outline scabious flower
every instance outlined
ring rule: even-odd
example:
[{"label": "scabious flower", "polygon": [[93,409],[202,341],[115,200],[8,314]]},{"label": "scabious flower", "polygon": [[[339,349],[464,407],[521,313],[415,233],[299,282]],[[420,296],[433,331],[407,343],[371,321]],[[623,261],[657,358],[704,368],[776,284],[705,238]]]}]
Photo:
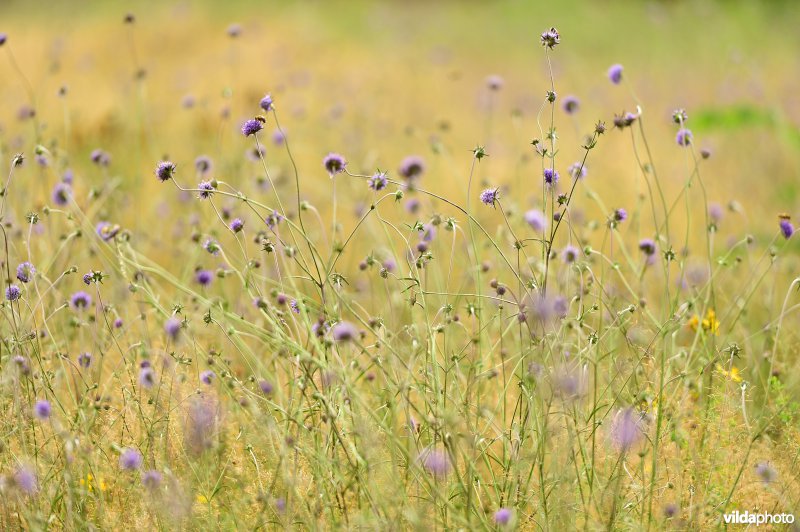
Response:
[{"label": "scabious flower", "polygon": [[209,253],[213,255],[218,255],[221,249],[220,245],[215,240],[211,239],[207,239],[203,244],[203,248]]},{"label": "scabious flower", "polygon": [[241,232],[244,228],[244,224],[243,220],[239,218],[234,218],[236,219],[232,220],[229,226],[231,230],[235,233]]},{"label": "scabious flower", "polygon": [[527,211],[524,215],[524,219],[533,230],[537,232],[542,232],[547,226],[547,221],[543,212],[537,209],[532,209]]},{"label": "scabious flower", "polygon": [[198,185],[198,189],[200,189],[198,196],[201,199],[207,199],[211,197],[215,188],[211,182],[212,181],[201,181]]},{"label": "scabious flower", "polygon": [[427,448],[420,453],[419,460],[423,468],[430,474],[438,478],[443,478],[448,475],[452,467],[450,459],[446,451]]},{"label": "scabious flower", "polygon": [[143,462],[143,458],[140,452],[133,448],[125,448],[120,455],[119,464],[121,469],[130,471],[140,469]]},{"label": "scabious flower", "polygon": [[402,160],[398,169],[398,174],[408,180],[416,179],[424,174],[426,168],[424,161],[421,157],[415,155],[411,155],[406,157]]},{"label": "scabious flower", "polygon": [[638,246],[640,250],[648,256],[653,256],[656,251],[656,244],[654,240],[647,238],[640,240],[640,241]]},{"label": "scabious flower", "polygon": [[511,520],[513,514],[511,510],[507,508],[500,508],[494,515],[494,520],[496,524],[500,526],[504,526],[508,525]]},{"label": "scabious flower", "polygon": [[142,483],[145,488],[151,491],[153,491],[159,488],[162,481],[162,477],[161,473],[155,470],[148,470],[142,474]]},{"label": "scabious flower", "polygon": [[626,210],[623,208],[619,208],[614,210],[613,217],[614,222],[620,223],[624,221],[628,218],[628,214]]},{"label": "scabious flower", "polygon": [[256,119],[249,119],[242,124],[241,131],[244,136],[249,136],[254,135],[262,129],[263,129],[263,124],[260,120]]},{"label": "scabious flower", "polygon": [[682,127],[677,133],[676,137],[676,141],[679,146],[685,147],[689,146],[692,142],[693,138],[692,132],[688,129]]},{"label": "scabious flower", "polygon": [[347,163],[343,156],[339,154],[330,152],[324,159],[323,162],[324,167],[331,177],[339,173],[344,172],[346,167]]},{"label": "scabious flower", "polygon": [[342,321],[333,326],[331,333],[333,338],[337,342],[345,342],[355,340],[359,334],[358,329],[351,323],[346,321]]},{"label": "scabious flower", "polygon": [[[24,466],[19,466],[14,473],[12,478],[14,487],[26,495],[30,496],[35,494],[38,490],[38,482],[36,474],[31,468]],[[0,34],[0,41],[4,37]]]},{"label": "scabious flower", "polygon": [[218,424],[217,406],[212,399],[205,397],[195,397],[188,408],[184,430],[184,440],[187,448],[193,455],[197,456],[213,446]]},{"label": "scabious flower", "polygon": [[633,408],[626,408],[618,411],[612,423],[611,432],[612,442],[620,451],[625,452],[641,440],[643,435],[641,417]]},{"label": "scabious flower", "polygon": [[209,270],[200,269],[196,272],[195,276],[195,280],[202,286],[206,287],[210,285],[213,279],[213,273]]},{"label": "scabious flower", "polygon": [[542,33],[541,38],[541,45],[552,50],[556,45],[560,44],[560,36],[558,32],[555,28],[551,27],[550,29]]},{"label": "scabious flower", "polygon": [[292,311],[297,314],[300,314],[300,307],[298,302],[296,299],[292,299],[289,304]]},{"label": "scabious flower", "polygon": [[265,112],[269,112],[272,109],[273,105],[273,99],[271,95],[267,94],[260,100],[259,105]]},{"label": "scabious flower", "polygon": [[579,255],[579,250],[575,246],[569,245],[563,249],[562,254],[562,260],[566,263],[570,264],[575,262]]},{"label": "scabious flower", "polygon": [[494,207],[496,202],[498,199],[498,188],[492,189],[486,189],[480,194],[480,198],[481,202],[487,205]]},{"label": "scabious flower", "polygon": [[216,374],[211,370],[204,370],[200,375],[200,380],[205,384],[210,386],[213,381],[213,380],[216,376]]},{"label": "scabious flower", "polygon": [[90,155],[91,161],[96,164],[100,166],[106,166],[110,165],[111,155],[98,148],[92,151]]},{"label": "scabious flower", "polygon": [[7,34],[5,33],[0,33],[0,46],[3,46],[7,41]]},{"label": "scabious flower", "polygon": [[71,306],[76,310],[82,310],[87,308],[91,305],[92,301],[91,296],[87,293],[83,291],[78,291],[73,294],[70,299]]},{"label": "scabious flower", "polygon": [[708,215],[713,224],[717,224],[721,221],[724,215],[723,207],[717,203],[711,203],[708,207]]},{"label": "scabious flower", "polygon": [[271,138],[273,143],[277,146],[284,144],[286,137],[285,132],[279,129],[275,129],[272,134]]},{"label": "scabious flower", "polygon": [[773,482],[777,479],[777,473],[773,467],[771,466],[769,462],[759,462],[755,467],[756,473],[765,485]]},{"label": "scabious flower", "polygon": [[124,322],[123,321],[121,318],[116,318],[114,321],[114,327],[116,328],[120,328],[122,327]]},{"label": "scabious flower", "polygon": [[550,186],[554,186],[558,182],[559,178],[559,173],[551,168],[544,168],[543,175],[545,183]]},{"label": "scabious flower", "polygon": [[622,76],[623,68],[621,64],[613,64],[608,70],[608,77],[611,82],[615,84],[619,84],[622,80]]},{"label": "scabious flower", "polygon": [[89,352],[84,352],[78,356],[78,362],[79,366],[85,369],[91,365],[92,360],[92,356]]},{"label": "scabious flower", "polygon": [[70,186],[62,182],[58,182],[54,187],[51,194],[51,198],[54,204],[61,206],[65,206],[69,203],[69,199],[71,195],[71,190]]},{"label": "scabious flower", "polygon": [[155,384],[156,378],[154,370],[148,364],[140,368],[139,377],[139,384],[143,387],[147,389],[152,388]]},{"label": "scabious flower", "polygon": [[174,174],[176,170],[176,166],[174,163],[165,160],[158,163],[155,172],[156,177],[162,182],[165,182],[173,178]]},{"label": "scabious flower", "polygon": [[119,225],[115,224],[106,221],[102,221],[97,224],[96,229],[96,233],[102,240],[107,241],[111,240],[118,234],[121,229]]},{"label": "scabious flower", "polygon": [[579,161],[572,164],[568,169],[568,174],[574,179],[579,179],[584,178],[587,174],[587,167],[581,162]]},{"label": "scabious flower", "polygon": [[498,75],[491,75],[486,78],[486,84],[489,89],[493,91],[498,91],[503,88],[504,82],[503,78]]},{"label": "scabious flower", "polygon": [[562,109],[568,114],[573,114],[578,111],[580,106],[580,102],[578,98],[571,95],[569,95],[563,98],[562,105]]},{"label": "scabious flower", "polygon": [[33,411],[35,417],[41,421],[49,419],[52,413],[52,408],[50,403],[46,400],[37,400],[34,406]]},{"label": "scabious flower", "polygon": [[789,218],[785,216],[782,216],[779,223],[780,230],[785,239],[789,239],[793,235],[794,231],[794,227]]},{"label": "scabious flower", "polygon": [[382,172],[378,171],[373,176],[368,179],[368,184],[369,188],[377,192],[386,188],[388,183],[387,175],[386,172]]},{"label": "scabious flower", "polygon": [[204,155],[199,155],[195,160],[195,170],[201,174],[204,174],[210,171],[212,167],[212,162],[209,157]]},{"label": "scabious flower", "polygon": [[173,316],[171,317],[165,322],[164,329],[168,336],[174,341],[179,335],[182,324],[180,320]]},{"label": "scabious flower", "polygon": [[16,270],[16,277],[20,282],[24,283],[28,283],[32,279],[36,272],[35,267],[31,263],[26,261],[19,264]]},{"label": "scabious flower", "polygon": [[74,180],[74,172],[70,169],[66,169],[63,174],[61,180],[64,183],[68,184],[72,184]]},{"label": "scabious flower", "polygon": [[261,379],[258,384],[259,388],[264,395],[270,395],[273,391],[273,385],[269,382],[266,380]]}]

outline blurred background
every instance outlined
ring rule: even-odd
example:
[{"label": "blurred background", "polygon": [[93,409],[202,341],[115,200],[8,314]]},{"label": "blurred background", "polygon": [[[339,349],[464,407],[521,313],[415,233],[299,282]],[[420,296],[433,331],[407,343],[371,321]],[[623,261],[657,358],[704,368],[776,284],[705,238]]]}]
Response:
[{"label": "blurred background", "polygon": [[[800,12],[794,2],[590,2],[466,1],[130,2],[45,2],[4,0],[0,5],[0,29],[10,37],[0,59],[0,141],[5,161],[13,151],[33,152],[29,125],[32,106],[48,148],[60,152],[58,163],[38,178],[28,175],[31,185],[44,178],[47,191],[67,167],[76,166],[76,198],[112,178],[126,201],[113,207],[115,220],[135,230],[158,206],[164,191],[152,176],[153,164],[167,155],[178,164],[178,180],[187,186],[196,182],[192,164],[201,153],[214,159],[215,175],[254,192],[261,165],[246,158],[254,143],[239,133],[241,122],[259,112],[258,101],[266,92],[273,94],[282,124],[299,162],[304,197],[323,208],[329,193],[321,160],[330,150],[344,154],[352,171],[389,170],[391,177],[404,155],[420,154],[429,166],[424,185],[435,191],[462,194],[473,146],[485,145],[490,155],[480,166],[479,179],[486,184],[513,186],[508,208],[523,209],[539,201],[539,160],[532,157],[531,139],[542,135],[536,118],[549,85],[547,60],[538,36],[553,25],[563,38],[551,57],[557,95],[579,97],[580,111],[568,117],[558,105],[555,119],[562,148],[557,164],[562,173],[581,154],[580,141],[598,119],[611,125],[615,113],[635,112],[638,98],[661,181],[675,195],[687,177],[685,154],[676,150],[671,111],[685,107],[697,146],[714,152],[702,172],[710,200],[724,206],[738,200],[751,232],[753,220],[768,216],[767,234],[774,233],[774,213],[797,208],[797,175],[800,158],[800,78],[797,71]],[[586,164],[594,190],[614,192],[619,204],[630,204],[643,187],[628,135],[611,130]],[[110,152],[113,161],[105,174],[84,164],[95,147]],[[267,157],[279,182],[288,175],[288,161],[282,148]],[[624,65],[624,86],[610,84],[605,71],[614,62]],[[502,77],[502,89],[493,93],[485,81],[490,74]],[[275,124],[268,123],[262,139],[270,152]],[[353,183],[352,194],[369,198],[362,183]],[[5,52],[11,51],[29,86],[8,58]],[[123,23],[128,12],[136,18],[133,24]]]}]

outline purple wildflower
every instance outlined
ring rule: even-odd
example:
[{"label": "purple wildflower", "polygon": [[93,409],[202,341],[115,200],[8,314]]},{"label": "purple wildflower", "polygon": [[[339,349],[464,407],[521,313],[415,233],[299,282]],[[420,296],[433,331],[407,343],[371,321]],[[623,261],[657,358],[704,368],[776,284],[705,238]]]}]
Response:
[{"label": "purple wildflower", "polygon": [[640,240],[640,241],[638,246],[640,250],[648,256],[653,256],[656,251],[656,244],[654,240],[647,238]]},{"label": "purple wildflower", "polygon": [[187,412],[184,439],[186,445],[190,452],[196,456],[201,454],[206,450],[212,447],[217,430],[218,422],[217,408],[212,399],[197,397],[190,404]]},{"label": "purple wildflower", "polygon": [[149,365],[140,368],[139,377],[139,383],[143,388],[149,389],[153,387],[155,383],[156,378],[154,370]]},{"label": "purple wildflower", "polygon": [[162,161],[157,164],[155,172],[156,177],[162,182],[165,182],[173,178],[173,176],[176,170],[176,165],[169,161]]},{"label": "purple wildflower", "polygon": [[36,272],[35,267],[31,263],[26,261],[19,264],[16,270],[16,277],[20,282],[24,283],[28,283],[32,279]]},{"label": "purple wildflower", "polygon": [[120,318],[116,318],[114,322],[114,327],[116,328],[120,328],[122,327],[124,323],[122,319]]},{"label": "purple wildflower", "polygon": [[195,158],[195,168],[198,173],[204,174],[210,171],[212,167],[212,161],[208,156],[202,155]]},{"label": "purple wildflower", "polygon": [[198,189],[200,189],[198,196],[201,199],[207,199],[211,197],[215,188],[211,181],[201,181],[198,185]]},{"label": "purple wildflower", "polygon": [[426,169],[425,164],[422,158],[416,155],[412,155],[404,158],[401,162],[398,171],[399,175],[408,180],[415,179],[422,176]]},{"label": "purple wildflower", "polygon": [[409,213],[413,214],[417,213],[420,207],[420,201],[416,198],[410,198],[405,204],[405,208]]},{"label": "purple wildflower", "polygon": [[570,264],[575,262],[579,255],[579,250],[575,246],[569,245],[563,249],[562,254],[562,260],[566,263]]},{"label": "purple wildflower", "polygon": [[273,385],[269,382],[263,379],[259,381],[258,385],[260,389],[264,395],[270,395],[273,391]]},{"label": "purple wildflower", "polygon": [[608,77],[611,82],[615,84],[619,84],[622,79],[623,66],[619,64],[613,64],[608,70]]},{"label": "purple wildflower", "polygon": [[382,172],[378,171],[373,176],[368,179],[368,184],[369,188],[377,192],[386,188],[388,183],[387,176],[386,172]]},{"label": "purple wildflower", "polygon": [[7,41],[7,34],[5,33],[0,33],[0,46],[3,46]]},{"label": "purple wildflower", "polygon": [[92,360],[92,356],[89,352],[84,352],[78,356],[78,362],[79,366],[85,369],[91,365]]},{"label": "purple wildflower", "polygon": [[231,230],[235,233],[241,232],[244,228],[244,224],[243,220],[239,218],[234,218],[236,219],[232,220],[229,226]]},{"label": "purple wildflower", "polygon": [[789,239],[793,235],[794,231],[794,226],[788,218],[782,217],[779,223],[780,230],[785,239]]},{"label": "purple wildflower", "polygon": [[756,474],[757,474],[764,484],[769,484],[777,480],[777,473],[775,469],[771,466],[769,462],[759,462],[755,467]]},{"label": "purple wildflower", "polygon": [[498,199],[498,188],[492,189],[486,189],[480,194],[480,198],[481,202],[487,205],[494,207],[496,202]]},{"label": "purple wildflower", "polygon": [[249,119],[242,124],[241,131],[244,136],[249,136],[254,135],[262,129],[263,129],[263,124],[260,120],[256,119]]},{"label": "purple wildflower", "polygon": [[273,104],[273,99],[271,95],[267,94],[260,100],[259,105],[265,112],[269,112],[272,108]]},{"label": "purple wildflower", "polygon": [[68,204],[71,194],[71,190],[70,186],[62,182],[58,182],[54,187],[51,194],[51,198],[54,203],[59,206],[65,206]]},{"label": "purple wildflower", "polygon": [[498,75],[491,75],[486,78],[486,84],[489,89],[493,91],[498,91],[504,87],[504,81],[502,77]]},{"label": "purple wildflower", "polygon": [[558,32],[555,28],[551,27],[550,29],[542,33],[541,38],[541,44],[547,48],[552,49],[557,45],[560,44],[560,36]]},{"label": "purple wildflower", "polygon": [[102,240],[107,241],[111,240],[118,234],[121,229],[119,225],[115,224],[106,221],[102,221],[97,224],[96,229],[96,233]]},{"label": "purple wildflower", "polygon": [[574,162],[568,169],[568,174],[574,179],[579,179],[584,178],[587,174],[587,169],[585,165],[581,162]]},{"label": "purple wildflower", "polygon": [[153,491],[159,488],[162,481],[162,477],[161,473],[155,470],[148,470],[142,474],[142,483],[145,488],[151,491]]},{"label": "purple wildflower", "polygon": [[446,451],[427,448],[418,457],[423,468],[435,477],[440,478],[446,477],[452,467],[451,464],[450,459]]},{"label": "purple wildflower", "polygon": [[290,302],[290,307],[293,312],[297,314],[300,314],[300,309],[298,301],[296,299],[292,299]]},{"label": "purple wildflower", "polygon": [[709,217],[714,224],[718,224],[722,219],[724,215],[723,207],[717,203],[711,203],[708,207],[708,213]]},{"label": "purple wildflower", "polygon": [[543,175],[545,183],[550,186],[554,186],[558,182],[559,178],[559,173],[551,168],[544,168]]},{"label": "purple wildflower", "polygon": [[277,212],[273,210],[271,214],[266,217],[265,222],[270,229],[273,229],[285,218]]},{"label": "purple wildflower", "polygon": [[539,209],[533,209],[528,211],[524,214],[524,218],[526,222],[534,231],[538,232],[542,232],[547,226],[547,221],[544,215]]},{"label": "purple wildflower", "polygon": [[351,323],[346,321],[342,321],[333,326],[332,331],[332,337],[337,342],[345,342],[355,340],[359,335],[359,330]]},{"label": "purple wildflower", "polygon": [[494,520],[496,524],[500,526],[504,526],[508,525],[513,515],[511,510],[507,508],[500,508],[494,515]]},{"label": "purple wildflower", "polygon": [[196,272],[195,276],[195,280],[202,286],[206,287],[210,285],[213,279],[213,273],[209,270],[201,269]]},{"label": "purple wildflower", "polygon": [[140,469],[143,462],[143,458],[140,452],[133,448],[125,448],[120,455],[119,464],[121,469],[130,471]]},{"label": "purple wildflower", "polygon": [[626,220],[628,217],[627,211],[623,208],[619,208],[614,210],[613,217],[614,222],[620,223]]},{"label": "purple wildflower", "polygon": [[286,137],[285,133],[281,129],[276,129],[273,133],[271,138],[273,143],[277,146],[284,144]]},{"label": "purple wildflower", "polygon": [[211,385],[212,382],[216,375],[212,370],[206,370],[202,372],[200,376],[200,380],[207,385]]},{"label": "purple wildflower", "polygon": [[228,36],[232,38],[236,38],[240,36],[241,34],[242,29],[240,24],[234,23],[235,24],[231,24],[227,29],[227,32]]},{"label": "purple wildflower", "polygon": [[62,182],[70,185],[73,183],[74,179],[74,172],[70,169],[66,169],[63,174],[61,180]]},{"label": "purple wildflower", "polygon": [[87,308],[91,305],[92,301],[91,296],[87,293],[83,291],[78,291],[73,294],[70,299],[71,306],[76,310],[82,310]]},{"label": "purple wildflower", "polygon": [[207,252],[213,255],[218,255],[221,249],[219,243],[214,240],[209,238],[204,242],[203,247]]},{"label": "purple wildflower", "polygon": [[685,147],[689,146],[692,142],[693,138],[693,134],[690,130],[685,128],[681,128],[677,133],[676,137],[676,141],[679,146]]},{"label": "purple wildflower", "polygon": [[179,335],[182,324],[180,320],[173,316],[165,322],[164,329],[170,338],[174,341]]},{"label": "purple wildflower", "polygon": [[106,166],[110,165],[111,155],[98,148],[92,151],[90,155],[91,161],[96,164],[100,166]]},{"label": "purple wildflower", "polygon": [[643,433],[641,424],[641,417],[633,408],[626,408],[618,411],[612,423],[611,432],[612,440],[614,444],[620,451],[625,452],[641,440]]},{"label": "purple wildflower", "polygon": [[578,111],[580,106],[580,102],[578,98],[571,95],[569,95],[563,98],[562,105],[562,109],[568,114],[573,114]]},{"label": "purple wildflower", "polygon": [[324,158],[323,163],[324,167],[331,177],[339,173],[344,172],[346,167],[347,163],[343,156],[336,153],[330,153]]},{"label": "purple wildflower", "polygon": [[[38,490],[38,481],[35,473],[31,468],[24,466],[19,466],[12,477],[14,487],[29,496],[34,495]],[[4,37],[0,34],[0,40]]]},{"label": "purple wildflower", "polygon": [[52,413],[52,408],[50,403],[46,400],[41,400],[37,400],[34,406],[33,411],[34,415],[38,420],[43,421],[48,420]]}]

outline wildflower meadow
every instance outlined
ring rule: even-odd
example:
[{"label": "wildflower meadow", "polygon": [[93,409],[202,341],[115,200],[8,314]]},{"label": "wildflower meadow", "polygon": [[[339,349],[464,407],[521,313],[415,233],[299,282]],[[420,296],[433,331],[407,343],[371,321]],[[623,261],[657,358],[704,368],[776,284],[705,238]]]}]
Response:
[{"label": "wildflower meadow", "polygon": [[800,334],[800,252],[794,235],[800,204],[800,108],[797,104],[800,9],[791,1],[524,2],[519,0],[224,2],[9,2],[0,2],[0,271],[0,530],[713,530],[758,525],[800,531]]}]

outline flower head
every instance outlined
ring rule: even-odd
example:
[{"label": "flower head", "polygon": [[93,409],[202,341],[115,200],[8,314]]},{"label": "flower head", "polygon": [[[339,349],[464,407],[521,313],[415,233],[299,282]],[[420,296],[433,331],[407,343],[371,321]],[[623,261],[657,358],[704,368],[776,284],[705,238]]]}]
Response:
[{"label": "flower head", "polygon": [[155,171],[156,176],[161,182],[165,182],[173,178],[176,168],[175,164],[169,161],[162,161],[157,164]]},{"label": "flower head", "polygon": [[212,160],[208,156],[202,155],[195,158],[195,170],[201,174],[204,174],[210,171],[212,167]]},{"label": "flower head", "polygon": [[265,112],[267,112],[271,110],[273,105],[273,99],[271,95],[267,94],[260,100],[259,105]]},{"label": "flower head", "polygon": [[623,66],[619,64],[613,64],[608,70],[608,77],[611,82],[615,84],[619,84],[622,79]]},{"label": "flower head", "polygon": [[555,28],[551,27],[550,29],[542,33],[541,38],[541,44],[549,49],[553,49],[556,45],[560,44],[560,36],[558,32]]},{"label": "flower head", "polygon": [[201,373],[200,378],[201,382],[202,382],[207,385],[210,385],[213,381],[213,380],[216,376],[216,374],[211,370],[206,370]]},{"label": "flower head", "polygon": [[423,468],[429,473],[435,477],[442,478],[448,475],[452,466],[450,459],[446,451],[427,448],[420,453],[419,460]]},{"label": "flower head", "polygon": [[641,440],[643,433],[641,424],[641,416],[632,408],[626,408],[618,411],[612,423],[611,434],[612,440],[615,446],[620,450],[624,452],[629,450],[633,446]]},{"label": "flower head", "polygon": [[782,216],[779,223],[780,230],[785,239],[789,239],[793,235],[794,231],[794,227],[789,218],[785,216]]},{"label": "flower head", "polygon": [[41,421],[45,421],[51,416],[52,412],[52,408],[50,403],[46,400],[42,399],[43,400],[37,400],[34,406],[33,411],[35,417]]},{"label": "flower head", "polygon": [[647,238],[640,240],[638,247],[645,255],[649,256],[653,256],[656,251],[656,244],[654,240]]},{"label": "flower head", "polygon": [[333,326],[331,332],[333,339],[337,342],[345,342],[355,340],[359,335],[359,330],[351,323],[346,321],[342,321]]},{"label": "flower head", "polygon": [[343,156],[336,153],[330,153],[323,159],[323,164],[326,170],[332,178],[336,174],[344,172],[346,167],[347,163]]},{"label": "flower head", "polygon": [[96,233],[102,240],[107,241],[111,240],[118,234],[121,229],[119,225],[115,224],[106,221],[102,221],[97,224],[96,229]]},{"label": "flower head", "polygon": [[[12,476],[13,486],[26,495],[30,496],[35,494],[39,489],[37,477],[35,473],[31,468],[24,466],[19,466]],[[4,35],[0,35],[1,40]]]},{"label": "flower head", "polygon": [[685,128],[681,128],[677,133],[676,137],[676,141],[679,146],[685,147],[689,146],[692,142],[693,136],[690,130]]},{"label": "flower head", "polygon": [[494,515],[494,520],[497,525],[501,526],[505,526],[509,524],[513,515],[512,511],[508,508],[500,508]]},{"label": "flower head", "polygon": [[562,260],[566,263],[570,264],[575,262],[579,255],[579,250],[575,246],[569,245],[563,249],[562,254]]},{"label": "flower head", "polygon": [[197,187],[200,191],[198,195],[199,199],[207,199],[211,197],[213,193],[215,188],[211,181],[201,181]]},{"label": "flower head", "polygon": [[139,377],[139,384],[143,387],[147,389],[151,388],[155,385],[156,377],[155,373],[152,367],[148,365],[140,368]]},{"label": "flower head", "polygon": [[386,188],[388,183],[387,175],[386,172],[382,172],[378,171],[373,176],[368,179],[368,184],[369,188],[377,192]]},{"label": "flower head", "polygon": [[619,223],[623,222],[624,221],[628,218],[628,214],[626,210],[623,208],[616,208],[613,214],[613,218],[614,222]]},{"label": "flower head", "polygon": [[568,174],[574,179],[579,179],[584,178],[587,174],[587,169],[583,162],[574,162],[568,169]]},{"label": "flower head", "polygon": [[165,331],[172,340],[175,340],[179,335],[182,324],[180,320],[173,316],[165,322],[164,329]]},{"label": "flower head", "polygon": [[491,75],[486,78],[486,84],[489,89],[493,91],[498,91],[503,88],[504,82],[503,78],[498,75]]},{"label": "flower head", "polygon": [[162,481],[162,477],[161,473],[155,470],[148,470],[142,474],[142,483],[145,488],[151,491],[158,489],[160,486]]},{"label": "flower head", "polygon": [[11,284],[6,290],[5,294],[8,301],[14,301],[18,300],[21,296],[21,290],[18,285]]},{"label": "flower head", "polygon": [[480,198],[481,202],[487,205],[494,207],[496,202],[498,199],[498,188],[492,189],[486,189],[480,194]]},{"label": "flower head", "polygon": [[77,310],[82,310],[87,308],[91,305],[92,301],[91,296],[87,293],[83,291],[78,291],[71,296],[70,301],[72,307]]},{"label": "flower head", "polygon": [[254,135],[262,129],[263,129],[263,124],[260,120],[256,119],[249,119],[242,124],[241,131],[244,136],[249,136]]},{"label": "flower head", "polygon": [[20,282],[24,283],[28,283],[36,274],[36,270],[31,263],[26,261],[17,266],[17,278]]},{"label": "flower head", "polygon": [[202,286],[209,286],[213,279],[213,273],[209,270],[200,269],[196,272],[195,276],[195,280]]},{"label": "flower head", "polygon": [[126,448],[121,453],[119,461],[120,468],[124,470],[136,470],[142,467],[143,459],[141,453],[137,449],[131,448]]},{"label": "flower head", "polygon": [[58,182],[54,187],[51,194],[51,198],[54,204],[61,206],[65,206],[69,203],[69,199],[71,195],[71,189],[69,185],[62,182]]},{"label": "flower head", "polygon": [[244,228],[244,224],[243,220],[239,218],[234,218],[236,219],[232,220],[229,226],[231,230],[235,233],[241,232]]},{"label": "flower head", "polygon": [[92,356],[89,352],[84,352],[78,356],[78,362],[79,366],[85,369],[91,365],[92,360]]},{"label": "flower head", "polygon": [[91,161],[96,164],[100,166],[107,166],[110,164],[111,156],[106,152],[98,148],[92,151],[90,155]]},{"label": "flower head", "polygon": [[771,466],[769,462],[759,462],[755,467],[756,474],[757,474],[764,484],[768,484],[777,481],[777,473],[775,469]]},{"label": "flower head", "polygon": [[421,157],[415,155],[411,155],[406,157],[402,160],[398,169],[398,174],[408,180],[415,179],[422,176],[426,169],[424,161]]},{"label": "flower head", "polygon": [[269,382],[266,380],[261,379],[258,384],[259,388],[264,395],[270,395],[273,391],[273,385]]},{"label": "flower head", "polygon": [[534,231],[538,232],[542,232],[547,226],[547,221],[543,212],[537,209],[531,209],[524,214],[524,218],[526,222]]},{"label": "flower head", "polygon": [[580,102],[578,98],[571,95],[569,95],[563,98],[562,105],[562,109],[568,114],[573,114],[578,111],[580,106]]},{"label": "flower head", "polygon": [[543,171],[543,177],[546,184],[550,186],[554,186],[558,182],[559,178],[559,173],[551,168],[545,168]]}]

